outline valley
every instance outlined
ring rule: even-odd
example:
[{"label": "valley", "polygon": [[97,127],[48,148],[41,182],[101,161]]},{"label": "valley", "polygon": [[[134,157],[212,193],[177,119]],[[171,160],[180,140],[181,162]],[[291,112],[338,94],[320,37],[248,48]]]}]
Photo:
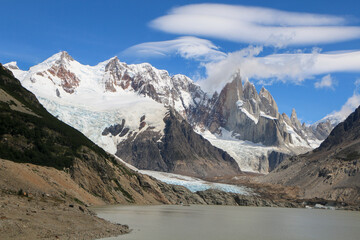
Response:
[{"label": "valley", "polygon": [[[81,65],[65,52],[60,52],[27,71],[21,71],[14,62],[1,66],[1,157],[1,188],[0,203],[5,212],[1,214],[3,238],[57,238],[64,239],[79,236],[92,239],[123,234],[130,231],[128,226],[110,223],[96,217],[89,207],[113,204],[138,205],[218,205],[299,208],[330,208],[346,210],[359,210],[357,139],[358,110],[332,130],[337,123],[325,119],[313,125],[300,124],[294,109],[290,118],[278,112],[275,100],[264,87],[258,94],[254,85],[247,81],[243,84],[239,73],[235,73],[230,81],[219,94],[215,93],[211,97],[186,76],[170,76],[165,70],[158,70],[148,64],[133,65],[129,66],[114,58],[94,66]],[[349,130],[353,135],[338,141]],[[52,222],[62,223],[57,227],[51,227]],[[43,220],[50,224],[40,227]],[[77,228],[71,228],[75,221]],[[20,225],[21,230],[13,230]],[[325,158],[326,166],[321,162]]]}]

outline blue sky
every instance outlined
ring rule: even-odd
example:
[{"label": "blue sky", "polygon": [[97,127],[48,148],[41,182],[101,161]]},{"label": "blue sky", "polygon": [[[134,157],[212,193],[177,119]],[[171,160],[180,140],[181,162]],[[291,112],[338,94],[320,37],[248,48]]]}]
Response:
[{"label": "blue sky", "polygon": [[[306,122],[315,122],[331,112],[350,108],[360,103],[355,83],[360,77],[360,62],[357,54],[360,49],[360,2],[354,0],[332,1],[287,1],[283,0],[263,1],[134,1],[46,1],[0,1],[2,12],[0,19],[2,25],[0,35],[0,62],[17,61],[20,68],[25,69],[44,60],[59,51],[65,50],[82,64],[94,65],[116,55],[123,61],[129,63],[149,62],[157,68],[168,70],[172,74],[185,74],[196,80],[210,91],[221,88],[234,67],[239,66],[244,75],[254,82],[258,90],[264,85],[271,92],[278,104],[280,112],[290,114],[293,107],[297,110],[299,117]],[[330,59],[336,59],[330,65],[327,60],[331,51],[347,51],[340,60],[335,61],[339,55],[332,55]],[[294,33],[291,37],[277,38],[288,30],[282,27],[290,27]],[[315,57],[320,63],[313,69],[310,65]],[[219,3],[215,7],[211,4],[187,6],[196,3]],[[207,13],[205,23],[197,16]],[[221,12],[232,21],[224,21],[224,16],[218,16]],[[280,33],[272,34],[272,28]],[[313,34],[307,30],[315,28]],[[272,36],[266,35],[269,30]],[[245,19],[237,19],[242,15]],[[191,17],[190,23],[185,22]]]}]

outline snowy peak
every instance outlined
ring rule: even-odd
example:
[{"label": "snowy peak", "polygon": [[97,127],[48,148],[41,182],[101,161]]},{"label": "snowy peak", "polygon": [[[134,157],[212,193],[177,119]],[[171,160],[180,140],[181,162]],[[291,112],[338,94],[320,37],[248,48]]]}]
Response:
[{"label": "snowy peak", "polygon": [[79,91],[83,93],[96,92],[100,94],[111,93],[133,92],[151,98],[156,101],[165,105],[173,107],[187,119],[186,112],[190,105],[197,105],[207,100],[204,93],[199,86],[186,76],[180,75],[170,76],[166,70],[160,70],[147,63],[129,65],[119,61],[118,57],[114,57],[95,66],[83,65],[72,58],[66,51],[62,51],[53,55],[41,63],[30,68],[29,71],[22,71],[18,69],[15,63],[10,63],[5,66],[14,72],[14,73],[26,86],[39,91],[44,91],[46,94],[59,97],[65,94],[73,94],[77,95]]},{"label": "snowy peak", "polygon": [[128,89],[133,79],[129,76],[127,71],[126,70],[127,66],[126,64],[122,64],[117,57],[112,57],[108,62],[105,67],[105,72],[103,77],[103,81],[105,85],[105,91],[114,92],[118,91],[116,89],[117,86],[122,88],[123,89]]},{"label": "snowy peak", "polygon": [[8,68],[10,70],[20,70],[18,66],[17,67],[17,63],[18,62],[14,61],[12,62],[11,62],[4,64],[4,67]]},{"label": "snowy peak", "polygon": [[69,65],[72,61],[76,61],[65,51],[61,51],[53,55],[41,63],[37,65],[30,68],[30,69],[34,68],[37,69],[41,68],[45,69],[55,65],[58,66],[62,65],[63,66]]},{"label": "snowy peak", "polygon": [[80,80],[71,70],[71,66],[70,65],[73,60],[74,62],[74,60],[67,52],[63,51],[54,55],[49,59],[44,62],[51,62],[52,64],[52,60],[55,60],[52,65],[48,69],[43,72],[38,72],[37,74],[41,76],[47,75],[48,78],[54,82],[54,78],[56,78],[60,80],[60,85],[63,89],[66,92],[71,94],[74,93],[75,89],[79,86]]},{"label": "snowy peak", "polygon": [[75,60],[65,51],[63,51],[59,53],[60,57],[59,62],[60,60],[60,64],[64,64]]}]

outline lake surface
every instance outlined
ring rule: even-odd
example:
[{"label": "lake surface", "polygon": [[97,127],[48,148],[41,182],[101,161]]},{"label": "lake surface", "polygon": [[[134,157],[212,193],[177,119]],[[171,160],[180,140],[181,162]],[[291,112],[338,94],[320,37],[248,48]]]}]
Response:
[{"label": "lake surface", "polygon": [[113,206],[97,207],[93,209],[99,216],[110,221],[129,225],[133,232],[129,234],[107,239],[135,240],[199,240],[203,239],[210,240],[259,240],[263,239],[270,240],[318,240],[322,239],[331,240],[360,240],[360,212],[308,209],[269,208],[251,207],[227,206],[208,206],[204,205],[184,206],[162,205],[159,206]]}]

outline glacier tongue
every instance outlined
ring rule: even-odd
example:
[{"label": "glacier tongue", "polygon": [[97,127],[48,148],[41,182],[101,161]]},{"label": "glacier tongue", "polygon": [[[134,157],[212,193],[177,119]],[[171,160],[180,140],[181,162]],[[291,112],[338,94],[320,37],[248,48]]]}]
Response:
[{"label": "glacier tongue", "polygon": [[235,193],[245,195],[253,195],[252,191],[248,187],[227,184],[217,183],[205,181],[200,179],[186,176],[182,175],[169,173],[161,172],[146,170],[139,170],[140,173],[149,175],[159,180],[168,184],[179,185],[183,186],[187,188],[192,192],[203,191],[210,189],[214,189],[219,190],[226,192]]}]

